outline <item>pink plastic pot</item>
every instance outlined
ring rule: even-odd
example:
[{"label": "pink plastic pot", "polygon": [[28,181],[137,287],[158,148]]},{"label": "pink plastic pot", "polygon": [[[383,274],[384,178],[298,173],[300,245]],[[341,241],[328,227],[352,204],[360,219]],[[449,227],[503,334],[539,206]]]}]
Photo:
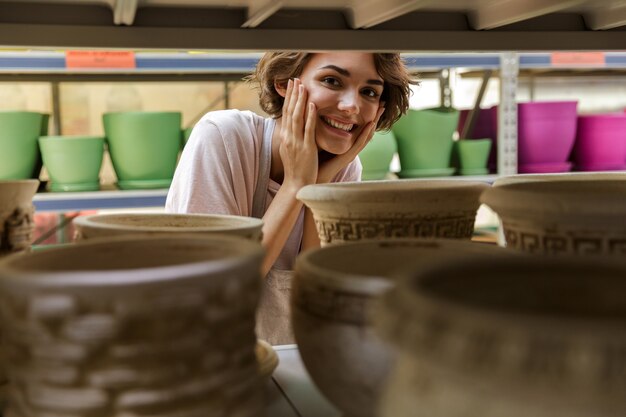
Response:
[{"label": "pink plastic pot", "polygon": [[578,170],[588,171],[620,170],[625,168],[626,148],[626,114],[614,113],[582,116],[578,116],[578,132],[573,155]]},{"label": "pink plastic pot", "polygon": [[559,102],[540,102],[518,103],[518,161],[519,165],[547,163],[563,163],[567,161],[573,147],[576,136],[577,120],[577,101],[563,101]]}]

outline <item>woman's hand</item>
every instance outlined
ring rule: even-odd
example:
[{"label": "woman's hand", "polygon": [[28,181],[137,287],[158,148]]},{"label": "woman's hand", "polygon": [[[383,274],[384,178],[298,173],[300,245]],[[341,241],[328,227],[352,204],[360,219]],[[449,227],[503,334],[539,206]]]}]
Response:
[{"label": "woman's hand", "polygon": [[315,183],[318,176],[318,162],[317,147],[315,138],[316,116],[316,109],[313,103],[307,103],[307,93],[299,79],[289,80],[282,111],[281,140],[279,152],[284,168],[283,186],[292,187],[296,191],[306,185]]},{"label": "woman's hand", "polygon": [[376,127],[380,118],[384,112],[384,103],[380,103],[375,119],[367,124],[363,129],[361,133],[352,146],[346,153],[336,156],[320,164],[318,172],[317,183],[329,183],[338,173],[352,162],[369,142],[375,133]]}]

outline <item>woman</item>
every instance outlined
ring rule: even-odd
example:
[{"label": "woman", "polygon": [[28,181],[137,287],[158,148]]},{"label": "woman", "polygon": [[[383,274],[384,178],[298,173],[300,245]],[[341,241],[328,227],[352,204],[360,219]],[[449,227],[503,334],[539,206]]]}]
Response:
[{"label": "woman", "polygon": [[228,110],[208,113],[196,124],[179,162],[166,202],[166,211],[178,213],[210,213],[262,217],[264,223],[262,243],[266,251],[262,272],[266,278],[257,321],[257,335],[273,344],[292,343],[289,321],[289,293],[295,257],[300,252],[320,245],[311,213],[296,197],[297,191],[309,184],[360,180],[361,166],[357,156],[378,129],[388,129],[407,110],[411,79],[398,54],[378,54],[354,52],[307,53],[303,52],[274,52],[263,55],[249,81],[258,83],[260,90],[260,105],[272,118],[264,118],[248,111]]}]

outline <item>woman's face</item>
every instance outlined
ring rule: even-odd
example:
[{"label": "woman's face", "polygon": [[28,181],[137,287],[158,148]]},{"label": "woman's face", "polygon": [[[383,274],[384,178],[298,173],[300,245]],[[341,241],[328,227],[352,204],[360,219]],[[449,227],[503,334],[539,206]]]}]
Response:
[{"label": "woman's face", "polygon": [[315,104],[317,110],[316,133],[316,140],[319,149],[338,155],[347,152],[363,130],[367,123],[374,120],[378,109],[384,85],[383,80],[376,71],[373,55],[369,53],[351,52],[314,53],[303,69],[300,79],[308,93],[308,100]]}]

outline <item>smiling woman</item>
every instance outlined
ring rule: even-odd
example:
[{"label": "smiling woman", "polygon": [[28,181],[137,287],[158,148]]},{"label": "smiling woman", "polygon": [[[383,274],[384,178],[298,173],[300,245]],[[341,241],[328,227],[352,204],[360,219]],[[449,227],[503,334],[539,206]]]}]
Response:
[{"label": "smiling woman", "polygon": [[266,253],[263,265],[265,284],[257,321],[257,334],[273,344],[292,343],[289,319],[289,298],[295,258],[300,251],[320,246],[311,213],[296,198],[297,191],[309,184],[360,180],[361,166],[357,156],[369,141],[376,130],[387,129],[408,109],[411,79],[398,53],[331,52],[323,53],[289,52],[266,53],[248,80],[260,88],[260,105],[271,117],[265,118],[248,111],[228,110],[207,113],[195,126],[182,155],[167,198],[166,208],[169,212],[229,214],[263,218],[263,243]]}]

